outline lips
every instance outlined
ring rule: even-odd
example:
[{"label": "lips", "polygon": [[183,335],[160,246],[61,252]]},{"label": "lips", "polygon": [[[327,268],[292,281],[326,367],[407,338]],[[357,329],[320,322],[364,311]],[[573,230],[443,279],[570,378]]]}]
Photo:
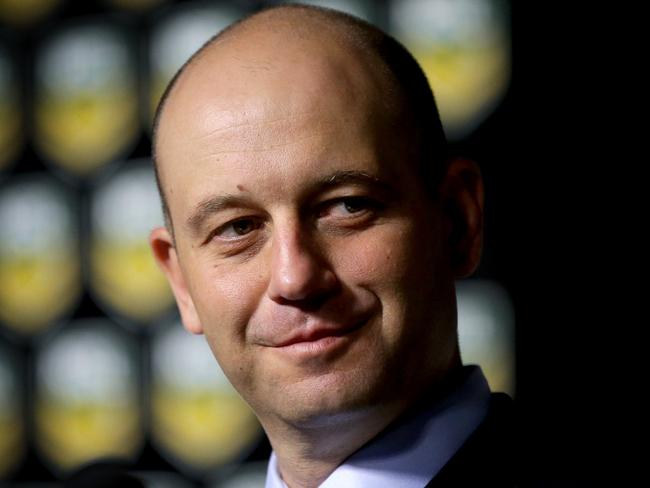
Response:
[{"label": "lips", "polygon": [[272,346],[277,348],[286,347],[301,343],[310,343],[315,342],[327,337],[340,337],[348,334],[360,328],[366,322],[365,318],[347,326],[333,326],[335,325],[321,326],[316,325],[297,330],[288,337],[277,342]]}]

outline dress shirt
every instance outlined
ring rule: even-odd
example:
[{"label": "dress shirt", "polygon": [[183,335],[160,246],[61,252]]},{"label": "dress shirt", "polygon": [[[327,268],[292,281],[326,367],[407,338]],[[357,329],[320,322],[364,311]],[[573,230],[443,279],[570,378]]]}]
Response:
[{"label": "dress shirt", "polygon": [[[483,373],[478,365],[463,366],[462,381],[447,395],[423,410],[394,424],[352,455],[332,472],[319,487],[324,488],[397,487],[402,488],[423,488],[430,481],[458,450],[485,418],[490,404],[490,389]],[[268,466],[265,488],[288,488],[279,475],[276,456],[272,452]]]}]

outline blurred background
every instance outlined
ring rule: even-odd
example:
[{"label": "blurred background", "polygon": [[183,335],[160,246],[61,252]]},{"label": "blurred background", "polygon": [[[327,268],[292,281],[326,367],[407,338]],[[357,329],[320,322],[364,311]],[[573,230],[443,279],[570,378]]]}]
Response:
[{"label": "blurred background", "polygon": [[[54,486],[88,463],[103,459],[122,459],[152,486],[246,487],[263,485],[269,446],[254,417],[224,377],[203,339],[186,333],[179,322],[168,286],[152,260],[146,239],[150,229],[163,222],[150,159],[150,129],[155,106],[168,81],[187,58],[211,36],[244,15],[280,2],[244,0],[220,1],[128,0],[79,1],[63,0],[0,0],[0,481],[10,486]],[[482,365],[493,390],[509,392],[522,407],[526,435],[541,439],[534,449],[547,455],[547,466],[563,475],[578,436],[569,434],[562,447],[549,440],[548,432],[565,432],[561,408],[553,407],[546,388],[556,385],[562,392],[567,383],[549,381],[561,374],[563,355],[552,357],[556,335],[549,338],[531,297],[547,289],[543,274],[522,276],[522,268],[531,263],[520,252],[522,207],[531,202],[513,190],[523,173],[513,101],[517,80],[517,11],[508,0],[322,0],[307,2],[344,10],[376,24],[402,41],[420,61],[434,89],[448,139],[457,154],[479,161],[486,184],[485,248],[481,267],[473,277],[458,283],[459,329],[463,361]],[[561,331],[569,345],[575,335]],[[533,237],[527,250],[538,251]],[[531,170],[523,178],[536,178]]]}]

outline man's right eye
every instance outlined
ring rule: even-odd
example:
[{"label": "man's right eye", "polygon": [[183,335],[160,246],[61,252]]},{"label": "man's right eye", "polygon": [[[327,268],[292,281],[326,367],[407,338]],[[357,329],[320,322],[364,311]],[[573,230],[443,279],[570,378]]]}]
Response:
[{"label": "man's right eye", "polygon": [[213,234],[212,237],[229,240],[230,239],[237,239],[246,235],[261,227],[263,222],[250,218],[242,218],[227,223],[218,228]]}]

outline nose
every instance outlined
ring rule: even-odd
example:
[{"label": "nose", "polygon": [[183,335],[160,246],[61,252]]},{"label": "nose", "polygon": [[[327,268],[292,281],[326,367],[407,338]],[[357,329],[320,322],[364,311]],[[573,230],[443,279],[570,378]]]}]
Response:
[{"label": "nose", "polygon": [[317,306],[337,289],[339,285],[338,279],[334,271],[321,254],[315,244],[304,242],[304,237],[297,229],[282,233],[278,232],[274,237],[272,254],[271,273],[268,289],[268,295],[273,301],[283,304],[291,304],[303,306]]}]

